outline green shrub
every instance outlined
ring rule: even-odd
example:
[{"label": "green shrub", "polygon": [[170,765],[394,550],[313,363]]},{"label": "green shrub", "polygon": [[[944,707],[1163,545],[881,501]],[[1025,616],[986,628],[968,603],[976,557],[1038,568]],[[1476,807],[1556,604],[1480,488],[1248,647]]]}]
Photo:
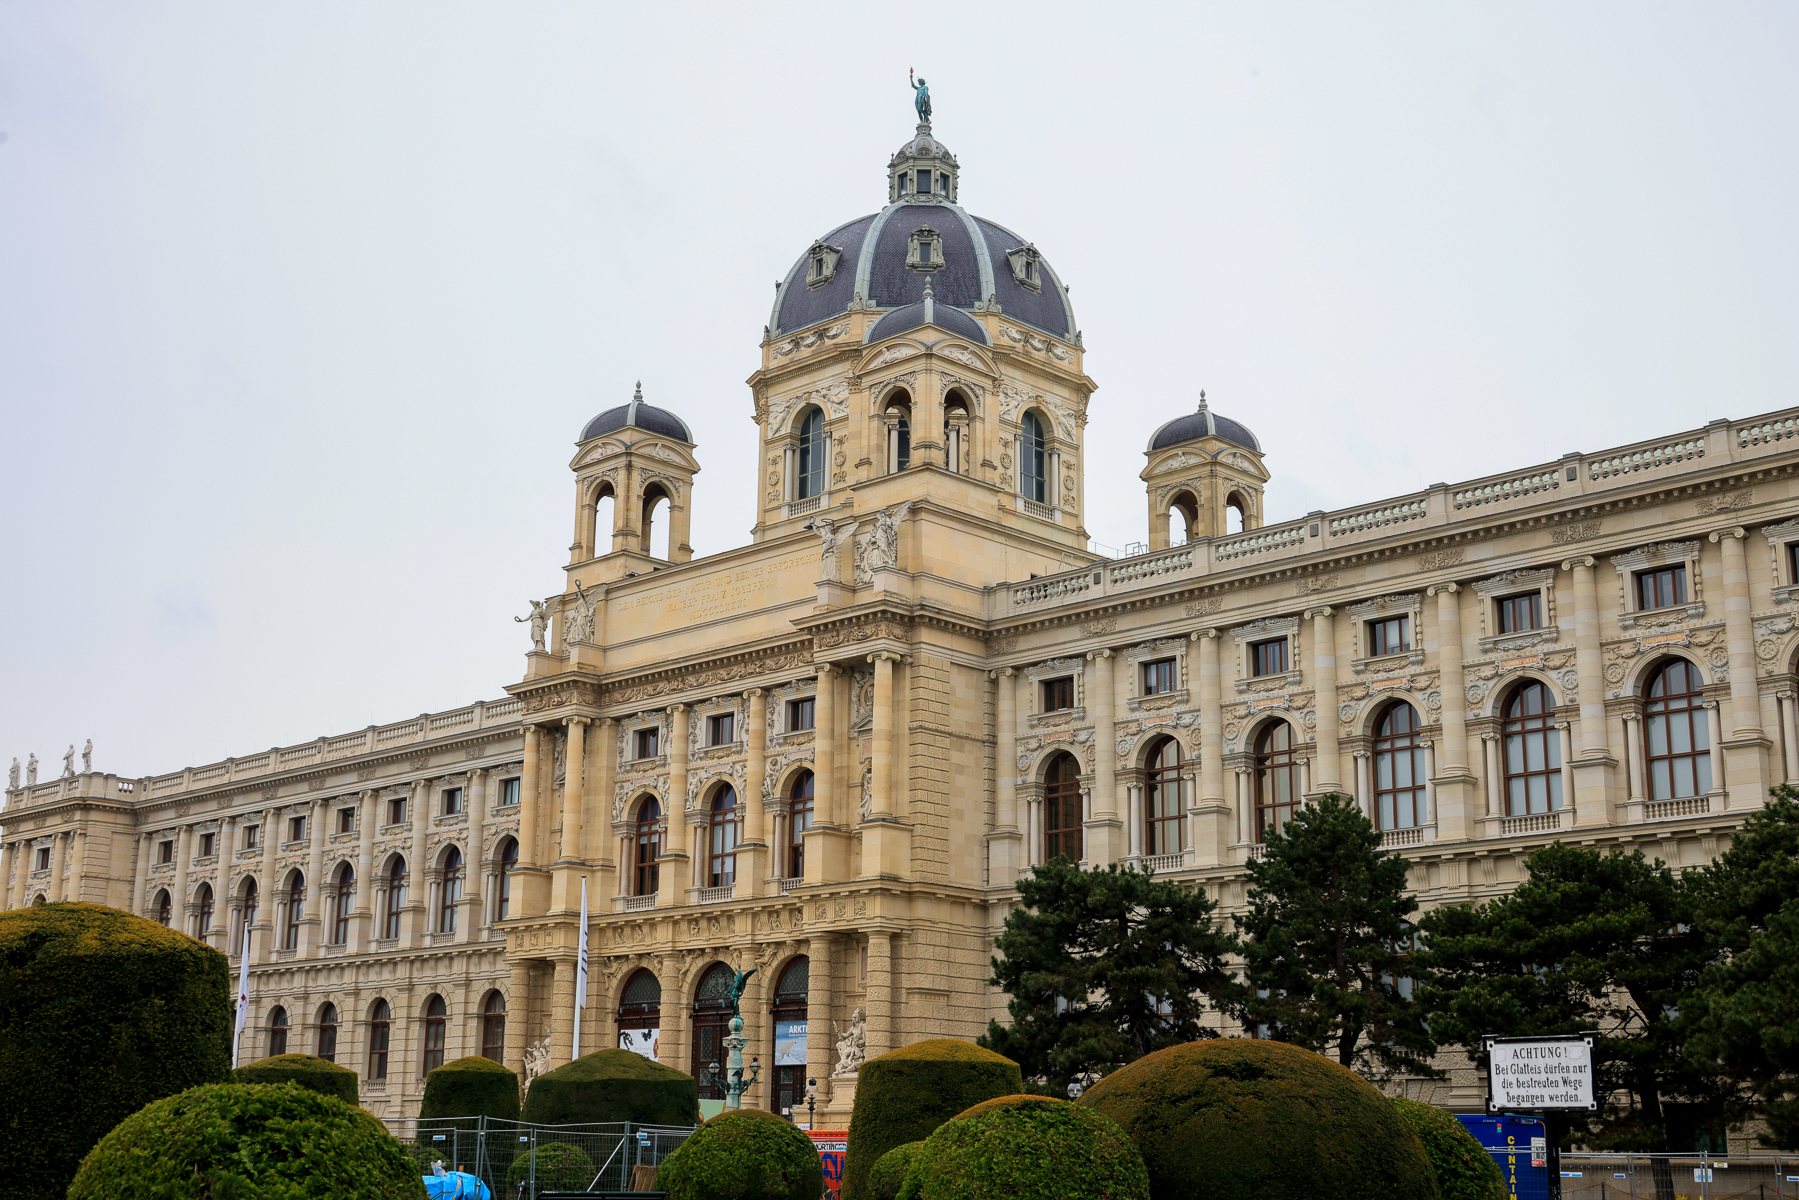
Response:
[{"label": "green shrub", "polygon": [[980,1101],[1023,1092],[1023,1081],[1018,1063],[968,1042],[952,1039],[930,1039],[872,1058],[862,1065],[847,1139],[842,1185],[843,1200],[869,1200],[864,1187],[872,1166],[892,1148],[925,1138],[945,1121]]},{"label": "green shrub", "polygon": [[1395,1108],[1420,1139],[1430,1162],[1442,1200],[1506,1200],[1508,1192],[1504,1175],[1493,1156],[1455,1116],[1433,1106],[1409,1100],[1393,1099]]},{"label": "green shrub", "polygon": [[503,1065],[485,1057],[473,1056],[454,1060],[429,1072],[419,1114],[419,1133],[422,1140],[430,1133],[442,1133],[452,1129],[478,1127],[480,1116],[512,1122],[520,1120],[518,1075]]},{"label": "green shrub", "polygon": [[661,1163],[656,1186],[667,1192],[671,1200],[820,1200],[823,1188],[822,1160],[809,1136],[783,1117],[760,1110],[745,1109],[723,1113],[705,1122]]},{"label": "green shrub", "polygon": [[555,1125],[597,1122],[631,1122],[656,1125],[687,1126],[699,1124],[697,1084],[690,1075],[623,1049],[607,1049],[587,1055],[532,1080],[525,1100],[522,1119],[532,1124]]},{"label": "green shrub", "polygon": [[0,913],[0,1096],[5,1096],[5,1120],[0,1122],[0,1172],[10,1196],[25,1200],[61,1200],[83,1158],[108,1130],[147,1104],[199,1084],[229,1080],[232,992],[226,956],[182,933],[115,909],[89,903],[57,903]]},{"label": "green shrub", "polygon": [[285,1054],[263,1059],[235,1070],[233,1074],[235,1082],[274,1084],[291,1082],[322,1094],[334,1096],[352,1105],[358,1104],[358,1077],[354,1071],[324,1059],[304,1054]]},{"label": "green shrub", "polygon": [[530,1180],[535,1158],[536,1189],[540,1191],[586,1191],[597,1172],[591,1158],[577,1146],[569,1143],[549,1142],[538,1144],[534,1149],[516,1157],[507,1176],[506,1197],[518,1196],[519,1185]]},{"label": "green shrub", "polygon": [[1435,1200],[1437,1190],[1423,1146],[1386,1097],[1359,1076],[1322,1056],[1276,1041],[1217,1038],[1156,1051],[1103,1078],[1082,1096],[1080,1103],[1111,1116],[1134,1139],[1148,1167],[1151,1200],[1185,1200],[1193,1195],[1226,1200],[1296,1200]]},{"label": "green shrub", "polygon": [[897,1200],[915,1156],[926,1144],[922,1140],[895,1147],[879,1158],[869,1172],[864,1191],[870,1200]]},{"label": "green shrub", "polygon": [[1149,1200],[1149,1183],[1143,1157],[1124,1130],[1101,1112],[1058,1099],[1031,1095],[1014,1095],[983,1102],[944,1123],[928,1137],[911,1165],[899,1195],[907,1200]]},{"label": "green shrub", "polygon": [[397,1141],[369,1114],[340,1100],[291,1084],[221,1084],[200,1086],[153,1103],[130,1116],[98,1142],[82,1164],[67,1192],[68,1200],[117,1200],[121,1197],[156,1197],[160,1200],[314,1200],[318,1197],[378,1197],[382,1200],[425,1200],[423,1183]]}]

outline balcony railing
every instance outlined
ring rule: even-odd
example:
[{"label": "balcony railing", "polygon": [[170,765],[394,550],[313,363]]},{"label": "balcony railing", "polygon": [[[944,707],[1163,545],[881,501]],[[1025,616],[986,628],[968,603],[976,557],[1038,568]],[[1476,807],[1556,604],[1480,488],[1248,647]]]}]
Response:
[{"label": "balcony railing", "polygon": [[695,888],[695,902],[701,904],[709,904],[726,902],[732,900],[734,889],[734,884],[728,884],[723,886]]},{"label": "balcony railing", "polygon": [[1560,828],[1560,812],[1545,813],[1505,818],[1500,820],[1501,835],[1508,836],[1554,831]]},{"label": "balcony railing", "polygon": [[1645,805],[1645,818],[1649,820],[1662,820],[1709,814],[1710,810],[1709,795],[1696,797],[1650,802]]}]

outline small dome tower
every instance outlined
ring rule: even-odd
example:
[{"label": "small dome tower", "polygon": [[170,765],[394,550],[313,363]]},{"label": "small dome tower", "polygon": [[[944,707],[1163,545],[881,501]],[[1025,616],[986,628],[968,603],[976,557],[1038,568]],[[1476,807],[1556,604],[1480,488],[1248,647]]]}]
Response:
[{"label": "small dome tower", "polygon": [[[595,559],[612,559],[611,569],[582,573],[581,579],[610,578],[652,570],[660,563],[651,555],[652,523],[664,505],[669,526],[667,563],[684,563],[693,556],[689,541],[693,479],[700,469],[690,428],[671,411],[644,403],[640,382],[630,402],[602,412],[583,427],[571,467],[577,476],[577,516],[570,562],[570,572]],[[613,500],[611,530],[596,528],[598,511],[605,499]]]},{"label": "small dome tower", "polygon": [[[1259,441],[1245,425],[1210,411],[1203,390],[1196,412],[1168,421],[1154,432],[1146,450],[1147,464],[1140,477],[1147,485],[1151,550],[1165,549],[1174,544],[1236,532],[1229,527],[1229,514],[1235,509],[1244,532],[1262,527],[1263,490],[1268,478]],[[1183,529],[1171,529],[1174,514],[1181,516]]]}]

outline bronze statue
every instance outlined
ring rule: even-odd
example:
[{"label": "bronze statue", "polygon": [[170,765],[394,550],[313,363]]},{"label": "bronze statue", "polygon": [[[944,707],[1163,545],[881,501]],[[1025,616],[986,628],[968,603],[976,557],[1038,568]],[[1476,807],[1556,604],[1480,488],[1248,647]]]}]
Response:
[{"label": "bronze statue", "polygon": [[913,70],[909,67],[909,75],[910,85],[915,92],[915,105],[920,123],[928,125],[931,119],[931,103],[926,82],[923,78],[913,77]]},{"label": "bronze statue", "polygon": [[756,969],[752,968],[748,971],[738,971],[734,973],[728,996],[733,1017],[740,1016],[739,1006],[749,978],[754,974]]}]

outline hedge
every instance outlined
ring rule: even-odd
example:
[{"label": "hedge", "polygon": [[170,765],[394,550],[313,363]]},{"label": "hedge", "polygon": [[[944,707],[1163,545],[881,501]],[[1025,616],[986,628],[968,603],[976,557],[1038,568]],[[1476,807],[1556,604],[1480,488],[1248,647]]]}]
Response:
[{"label": "hedge", "polygon": [[233,1071],[234,1080],[239,1083],[278,1084],[291,1081],[299,1086],[341,1099],[352,1105],[359,1104],[358,1077],[354,1071],[324,1059],[304,1054],[285,1054],[262,1059]]},{"label": "hedge", "polygon": [[384,1200],[425,1200],[424,1184],[398,1142],[369,1114],[336,1098],[288,1083],[203,1085],[153,1103],[125,1119],[92,1149],[67,1192],[68,1200],[117,1200],[121,1197],[155,1196],[160,1200],[223,1200],[229,1196],[261,1200],[315,1200],[319,1197],[366,1197]]},{"label": "hedge", "polygon": [[518,1076],[502,1064],[481,1056],[471,1056],[454,1060],[428,1072],[419,1114],[420,1137],[425,1137],[427,1123],[437,1132],[459,1127],[475,1127],[480,1116],[512,1122],[518,1121],[520,1114]]},{"label": "hedge", "polygon": [[895,1147],[878,1159],[868,1174],[864,1190],[871,1200],[896,1200],[906,1179],[914,1158],[926,1143],[922,1140]]},{"label": "hedge", "polygon": [[1108,1075],[1086,1091],[1079,1103],[1111,1116],[1135,1140],[1148,1168],[1151,1200],[1182,1200],[1201,1195],[1213,1200],[1310,1200],[1324,1195],[1339,1200],[1435,1200],[1438,1191],[1422,1143],[1383,1094],[1351,1071],[1309,1050],[1266,1040],[1218,1039],[1188,1043],[1154,1052]]},{"label": "hedge", "polygon": [[945,1123],[929,1136],[912,1164],[899,1194],[902,1200],[1149,1200],[1149,1181],[1143,1158],[1123,1128],[1099,1111],[1047,1096],[1013,1095],[980,1103]]},{"label": "hedge", "polygon": [[762,1110],[744,1109],[725,1112],[705,1122],[661,1163],[656,1186],[674,1200],[819,1200],[824,1189],[821,1155],[807,1134],[782,1117]]},{"label": "hedge", "polygon": [[981,1101],[1023,1092],[1023,1079],[1018,1063],[972,1043],[948,1038],[925,1040],[871,1059],[862,1064],[847,1140],[842,1185],[842,1200],[870,1200],[865,1189],[868,1173],[882,1156],[897,1146],[924,1139],[943,1122]]},{"label": "hedge", "polygon": [[112,908],[88,903],[57,903],[0,913],[0,1095],[6,1096],[6,1119],[0,1122],[0,1172],[10,1196],[25,1200],[61,1200],[84,1156],[108,1130],[149,1103],[202,1083],[221,1083],[229,1080],[232,992],[226,956],[180,932]]},{"label": "hedge", "polygon": [[540,1191],[586,1191],[598,1171],[589,1155],[572,1143],[550,1142],[538,1144],[536,1148],[516,1157],[507,1176],[506,1196],[518,1196],[520,1184],[530,1181],[533,1161],[535,1158],[536,1188]]},{"label": "hedge", "polygon": [[532,1080],[523,1106],[522,1119],[529,1124],[554,1125],[601,1122],[628,1122],[670,1126],[691,1126],[699,1124],[697,1085],[692,1076],[624,1049],[606,1049],[584,1056]]},{"label": "hedge", "polygon": [[1431,1164],[1442,1200],[1506,1200],[1508,1193],[1505,1177],[1493,1156],[1454,1115],[1430,1105],[1402,1099],[1393,1099],[1395,1109],[1419,1137]]}]

